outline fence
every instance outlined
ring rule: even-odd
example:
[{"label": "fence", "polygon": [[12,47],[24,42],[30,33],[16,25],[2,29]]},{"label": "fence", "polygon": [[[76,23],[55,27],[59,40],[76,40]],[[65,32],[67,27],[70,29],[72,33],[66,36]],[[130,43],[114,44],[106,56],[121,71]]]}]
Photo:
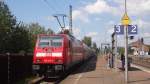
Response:
[{"label": "fence", "polygon": [[150,68],[150,58],[146,57],[137,57],[133,56],[131,57],[132,59],[132,63],[145,67]]},{"label": "fence", "polygon": [[8,84],[13,84],[17,81],[23,79],[23,78],[32,74],[32,54],[25,54],[27,55],[19,54],[0,54],[0,68],[1,66],[0,71],[1,76],[0,79],[0,83],[2,84],[6,84],[10,83]]},{"label": "fence", "polygon": [[[148,68],[150,68],[150,57],[146,56],[142,57],[138,56],[130,55],[128,57],[128,61],[129,61],[134,64],[142,66]],[[121,59],[121,56],[118,56],[118,59]]]}]

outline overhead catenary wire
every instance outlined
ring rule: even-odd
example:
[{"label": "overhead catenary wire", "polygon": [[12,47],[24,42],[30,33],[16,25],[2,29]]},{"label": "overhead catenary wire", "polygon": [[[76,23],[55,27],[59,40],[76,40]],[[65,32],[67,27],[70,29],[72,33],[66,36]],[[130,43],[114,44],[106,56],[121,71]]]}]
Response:
[{"label": "overhead catenary wire", "polygon": [[44,2],[45,3],[46,3],[50,11],[54,10],[53,11],[53,12],[57,12],[57,11],[54,6],[47,1],[48,0],[43,0]]}]

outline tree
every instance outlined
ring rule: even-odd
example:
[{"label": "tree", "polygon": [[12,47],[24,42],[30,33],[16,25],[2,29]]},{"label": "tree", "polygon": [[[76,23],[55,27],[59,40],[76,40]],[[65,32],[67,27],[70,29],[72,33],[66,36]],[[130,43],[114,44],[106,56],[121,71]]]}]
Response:
[{"label": "tree", "polygon": [[17,53],[21,51],[30,52],[32,52],[35,45],[35,42],[38,34],[50,34],[54,33],[51,29],[47,29],[47,30],[43,27],[37,23],[32,23],[28,25],[23,24],[25,23],[18,24],[16,20],[15,16],[13,16],[9,10],[8,6],[3,2],[0,2],[0,40],[1,38],[0,43],[0,53],[7,53],[5,52]]},{"label": "tree", "polygon": [[96,54],[98,54],[99,50],[97,47],[97,45],[94,41],[92,45],[92,46]]},{"label": "tree", "polygon": [[134,48],[133,50],[131,46],[128,47],[128,52],[129,54],[133,54],[134,52]]},{"label": "tree", "polygon": [[15,26],[17,27],[13,29],[11,34],[10,43],[9,41],[10,46],[8,47],[10,47],[10,51],[14,53],[19,53],[21,51],[28,52],[31,47],[29,33],[26,29],[27,27],[22,23],[23,24],[18,24],[18,26]]},{"label": "tree", "polygon": [[92,44],[91,37],[89,37],[85,36],[82,41],[88,46],[91,47],[91,42]]},{"label": "tree", "polygon": [[93,49],[97,49],[97,46],[95,42],[93,42]]},{"label": "tree", "polygon": [[40,25],[38,24],[40,23],[32,23],[30,24],[29,24],[27,29],[29,33],[31,45],[31,50],[30,50],[31,52],[34,48],[37,37],[38,34],[53,34],[54,33],[50,28],[46,30],[45,28]]},{"label": "tree", "polygon": [[3,2],[0,2],[0,39],[1,37],[0,44],[0,53],[3,53],[8,52],[10,47],[9,48],[10,42],[9,44],[10,41],[12,29],[14,29],[16,25],[16,19],[11,13],[9,10],[8,6]]},{"label": "tree", "polygon": [[118,51],[119,49],[119,54],[124,54],[125,50],[123,47],[119,47]]},{"label": "tree", "polygon": [[35,35],[41,34],[45,33],[45,28],[40,25],[37,23],[32,23],[28,25],[28,30],[30,34]]},{"label": "tree", "polygon": [[53,30],[52,30],[49,28],[48,28],[45,33],[50,34],[54,34]]}]

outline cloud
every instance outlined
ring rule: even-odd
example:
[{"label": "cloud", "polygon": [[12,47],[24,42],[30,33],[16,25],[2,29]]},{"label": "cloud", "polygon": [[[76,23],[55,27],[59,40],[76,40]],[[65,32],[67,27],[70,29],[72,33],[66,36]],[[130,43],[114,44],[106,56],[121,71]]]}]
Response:
[{"label": "cloud", "polygon": [[83,22],[87,22],[85,23],[89,22],[89,19],[86,17],[88,17],[87,13],[86,15],[83,10],[74,10],[72,14],[73,21],[74,20],[81,20]]},{"label": "cloud", "polygon": [[[150,4],[150,0],[127,0],[127,10],[129,15],[140,15],[140,16],[145,14],[149,14],[150,12],[150,6],[149,8]],[[113,1],[119,5],[119,6],[113,8],[115,8],[115,12],[113,13],[117,14],[121,15],[119,14],[124,13],[124,0],[115,0]]]},{"label": "cloud", "polygon": [[75,28],[74,26],[73,30],[73,34],[77,39],[81,40],[82,39],[81,35],[81,31],[80,28],[75,27],[77,28]]},{"label": "cloud", "polygon": [[139,28],[143,28],[146,29],[150,27],[150,26],[149,22],[147,22],[141,19],[136,19],[138,20],[133,21],[133,24],[137,24]]},{"label": "cloud", "polygon": [[72,14],[72,19],[74,19],[79,18],[77,17],[82,15],[82,12],[79,10],[74,10]]},{"label": "cloud", "polygon": [[150,28],[149,30],[150,25],[148,21],[145,21],[141,19],[138,19],[134,21],[133,24],[137,24],[138,28],[138,35],[140,36],[144,36],[148,34],[147,32],[150,32]]},{"label": "cloud", "polygon": [[98,17],[96,17],[95,20],[97,21],[101,21],[102,19]]},{"label": "cloud", "polygon": [[150,12],[150,6],[149,8],[150,4],[150,0],[130,0],[130,3],[128,3],[128,8],[131,14],[136,15],[140,15],[143,14],[141,15],[146,14]]},{"label": "cloud", "polygon": [[[107,13],[111,15],[117,17],[115,18],[120,17],[120,19],[123,15],[124,11],[124,0],[110,0],[108,4],[108,0],[97,0],[94,2],[88,3],[78,9],[74,10],[73,13],[73,19],[75,20],[79,20],[83,22],[90,22],[90,17],[96,15],[94,14],[98,15],[101,15]],[[148,29],[150,26],[149,22],[144,20],[143,17],[145,18],[149,17],[150,11],[150,0],[127,0],[127,8],[129,16],[132,17],[132,16],[135,17],[135,16],[139,18],[137,19],[132,20],[132,24],[137,24],[138,26],[138,30],[140,34],[137,35],[143,35],[147,36],[149,33],[146,32],[150,32],[150,29]],[[113,30],[114,24],[119,24],[114,22],[116,21],[110,20],[112,21],[109,21],[107,25],[105,25],[107,37],[111,35],[113,33],[114,29]],[[95,41],[96,41],[98,37],[99,39],[98,33],[90,32],[85,35],[92,36]],[[101,19],[93,17],[95,20],[96,21],[101,20]],[[117,5],[110,4],[110,2],[114,3]],[[107,16],[110,17],[112,16]],[[144,32],[141,32],[142,31]]]},{"label": "cloud", "polygon": [[[106,31],[107,35],[111,35],[114,31],[114,26],[115,22],[112,20],[110,20],[110,22],[109,20],[106,28],[108,30]],[[118,24],[118,23],[117,22],[117,24]]]},{"label": "cloud", "polygon": [[[120,5],[120,3],[116,1],[116,2],[119,6],[112,6],[109,4],[108,4],[106,0],[96,0],[95,2],[89,3],[83,6],[78,8],[79,9],[74,10],[72,14],[73,14],[73,20],[79,20],[83,22],[90,22],[89,17],[90,16],[97,14],[101,14],[108,13],[114,15],[118,15],[119,14],[120,16],[123,11],[121,13],[122,7],[123,9],[122,5]],[[111,1],[114,2],[115,2],[115,1]]]},{"label": "cloud", "polygon": [[81,31],[79,28],[73,28],[73,33],[75,36],[79,36]]},{"label": "cloud", "polygon": [[109,28],[107,32],[110,36],[114,31],[114,28]]},{"label": "cloud", "polygon": [[85,6],[78,8],[80,9],[74,10],[72,14],[73,14],[73,20],[81,20],[82,22],[86,22],[86,23],[90,21],[89,18],[90,15],[99,14],[101,14],[105,12],[109,12],[111,9],[111,7],[107,4],[105,0],[97,0],[96,2],[87,4]]},{"label": "cloud", "polygon": [[[110,2],[117,4],[117,6],[115,6],[108,4],[106,0],[97,0],[96,2],[86,5],[84,8],[85,11],[90,14],[96,14],[109,13],[115,15],[122,15],[124,12],[124,0],[114,0]],[[149,8],[150,4],[150,0],[127,0],[127,8],[129,15],[137,15],[150,14],[150,6]]]},{"label": "cloud", "polygon": [[[81,30],[80,29],[80,28],[75,27],[71,28],[73,29],[73,35],[78,38],[79,37],[80,37]],[[69,29],[69,25],[68,27],[67,25],[65,29]]]},{"label": "cloud", "polygon": [[145,32],[143,35],[144,39],[144,43],[146,44],[150,44],[150,33],[149,32]]},{"label": "cloud", "polygon": [[88,5],[84,8],[84,10],[91,14],[99,14],[104,12],[108,12],[111,8],[110,7],[106,2],[107,1],[101,0],[97,0],[96,2]]}]

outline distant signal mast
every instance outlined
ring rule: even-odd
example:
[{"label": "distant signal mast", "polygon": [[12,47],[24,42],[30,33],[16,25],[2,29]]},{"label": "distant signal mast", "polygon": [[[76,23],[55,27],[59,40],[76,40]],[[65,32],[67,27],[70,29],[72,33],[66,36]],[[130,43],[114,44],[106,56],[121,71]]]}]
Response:
[{"label": "distant signal mast", "polygon": [[70,16],[69,19],[70,17],[69,24],[69,29],[71,33],[73,33],[72,26],[72,6],[71,5],[69,6],[70,12],[69,10],[70,14]]}]

